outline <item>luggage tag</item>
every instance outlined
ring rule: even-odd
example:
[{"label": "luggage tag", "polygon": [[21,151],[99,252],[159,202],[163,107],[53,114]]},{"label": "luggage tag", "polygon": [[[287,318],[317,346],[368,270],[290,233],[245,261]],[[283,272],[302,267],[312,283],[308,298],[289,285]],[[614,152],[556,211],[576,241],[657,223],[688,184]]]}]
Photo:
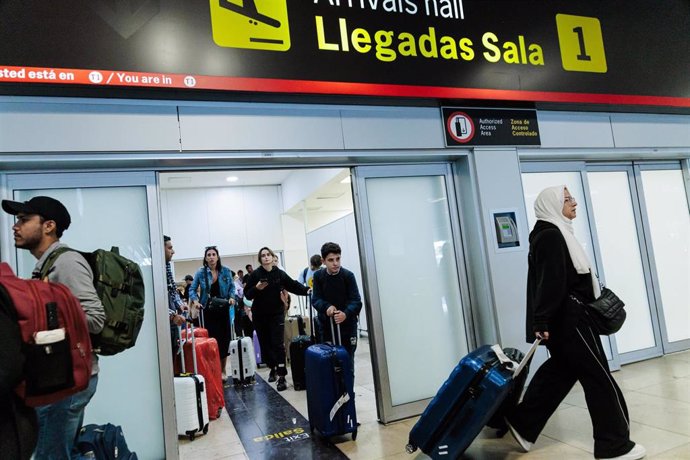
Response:
[{"label": "luggage tag", "polygon": [[49,330],[39,331],[34,334],[34,338],[35,344],[40,345],[52,344],[58,342],[65,340],[66,335],[64,327],[63,328]]}]

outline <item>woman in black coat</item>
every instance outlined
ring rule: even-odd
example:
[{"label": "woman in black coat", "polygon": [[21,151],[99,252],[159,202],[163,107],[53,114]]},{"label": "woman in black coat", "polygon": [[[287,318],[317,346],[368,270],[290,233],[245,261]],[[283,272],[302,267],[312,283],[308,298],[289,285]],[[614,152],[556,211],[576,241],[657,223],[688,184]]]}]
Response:
[{"label": "woman in black coat", "polygon": [[530,244],[527,289],[526,340],[531,343],[538,336],[550,351],[550,357],[537,371],[526,392],[523,400],[506,420],[512,434],[526,451],[530,449],[551,416],[576,382],[580,382],[584,390],[588,410],[593,424],[594,456],[598,459],[639,459],[647,455],[644,447],[631,441],[628,411],[622,392],[611,375],[602,345],[581,305],[573,297],[583,302],[590,302],[600,295],[600,288],[586,254],[574,235],[572,221],[576,216],[577,203],[564,185],[543,190],[535,202],[535,212],[538,220],[529,237]]},{"label": "woman in black coat", "polygon": [[284,340],[285,306],[281,293],[285,290],[294,294],[306,296],[309,292],[308,288],[291,278],[273,262],[276,256],[270,248],[264,247],[259,250],[258,259],[261,266],[252,271],[244,291],[245,297],[252,301],[252,321],[257,333],[263,359],[271,370],[267,381],[272,382],[278,380],[276,388],[279,392],[287,388],[285,377],[287,373]]}]

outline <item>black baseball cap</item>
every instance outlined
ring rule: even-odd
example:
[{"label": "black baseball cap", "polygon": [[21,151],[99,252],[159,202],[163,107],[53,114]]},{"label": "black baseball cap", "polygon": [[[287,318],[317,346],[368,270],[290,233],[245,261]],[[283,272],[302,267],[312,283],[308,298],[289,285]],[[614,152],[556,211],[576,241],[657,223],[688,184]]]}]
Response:
[{"label": "black baseball cap", "polygon": [[71,218],[69,213],[63,204],[59,201],[53,198],[45,196],[37,196],[32,198],[28,201],[22,202],[6,200],[2,200],[2,209],[6,212],[12,215],[16,215],[20,213],[29,214],[36,214],[41,216],[45,219],[55,221],[57,229],[57,235],[60,236],[64,230],[68,229],[71,222]]},{"label": "black baseball cap", "polygon": [[187,280],[192,281],[194,279],[192,275],[188,274],[184,277],[185,282]]}]

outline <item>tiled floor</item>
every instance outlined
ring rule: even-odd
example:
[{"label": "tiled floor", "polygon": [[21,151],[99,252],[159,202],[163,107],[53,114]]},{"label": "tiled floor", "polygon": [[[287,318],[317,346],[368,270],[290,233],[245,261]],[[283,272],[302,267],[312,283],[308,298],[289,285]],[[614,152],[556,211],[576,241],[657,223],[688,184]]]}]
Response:
[{"label": "tiled floor", "polygon": [[[613,374],[625,394],[631,418],[632,439],[646,447],[649,459],[690,459],[690,350],[626,366]],[[591,423],[587,412],[582,389],[576,386],[551,419],[529,454],[522,453],[509,435],[501,439],[495,438],[493,430],[485,429],[466,452],[463,458],[476,460],[509,459],[563,460],[592,459]],[[356,360],[356,400],[358,417],[361,424],[357,440],[353,441],[348,437],[333,439],[339,449],[351,459],[421,460],[429,457],[419,453],[411,455],[404,453],[408,435],[417,418],[383,426],[377,422],[374,388],[367,343],[363,340],[358,348]],[[180,438],[180,458],[184,460],[219,459],[230,460],[249,459],[225,410],[221,418],[211,423],[208,435],[199,437],[193,443]],[[280,394],[306,417],[306,396],[304,391],[296,392],[290,387]],[[262,369],[260,375],[267,377],[267,369]]]}]

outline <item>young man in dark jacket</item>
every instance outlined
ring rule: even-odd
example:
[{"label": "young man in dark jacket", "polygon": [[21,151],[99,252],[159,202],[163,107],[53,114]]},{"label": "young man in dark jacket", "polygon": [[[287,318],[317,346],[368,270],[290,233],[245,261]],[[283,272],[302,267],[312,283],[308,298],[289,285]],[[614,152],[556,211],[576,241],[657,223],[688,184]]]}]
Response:
[{"label": "young man in dark jacket", "polygon": [[362,307],[361,297],[354,274],[341,266],[341,249],[339,245],[330,241],[322,246],[321,253],[325,267],[314,273],[312,296],[313,307],[318,311],[318,319],[320,323],[324,341],[330,341],[337,344],[337,331],[336,338],[332,337],[330,322],[332,318],[340,328],[342,344],[349,353],[352,363],[352,368],[354,373],[354,356],[358,339],[358,316]]}]

